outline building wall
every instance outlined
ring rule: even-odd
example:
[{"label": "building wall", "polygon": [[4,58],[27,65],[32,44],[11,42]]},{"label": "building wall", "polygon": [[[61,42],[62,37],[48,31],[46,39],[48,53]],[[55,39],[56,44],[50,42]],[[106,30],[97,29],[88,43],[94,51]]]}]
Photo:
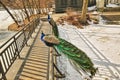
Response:
[{"label": "building wall", "polygon": [[[76,10],[81,10],[82,8],[83,0],[55,0],[55,12],[65,12],[65,10],[69,7],[70,7]],[[89,5],[87,6],[91,6],[95,4],[96,2],[96,0],[89,0]]]}]

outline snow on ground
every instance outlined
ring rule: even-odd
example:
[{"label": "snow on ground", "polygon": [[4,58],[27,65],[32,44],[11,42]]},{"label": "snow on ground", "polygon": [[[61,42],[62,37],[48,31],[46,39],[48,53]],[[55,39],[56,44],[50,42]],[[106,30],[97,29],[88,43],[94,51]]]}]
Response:
[{"label": "snow on ground", "polygon": [[96,10],[96,6],[90,6],[92,7],[88,7],[88,11]]},{"label": "snow on ground", "polygon": [[[95,67],[98,67],[98,71],[96,75],[92,80],[120,80],[120,47],[120,26],[116,25],[98,25],[94,24],[89,26],[86,26],[85,29],[78,29],[73,26],[69,25],[65,24],[67,25],[60,26],[62,25],[59,26],[60,36],[75,45],[80,49],[84,51],[92,60],[95,65]],[[76,72],[75,71],[72,67],[67,59],[63,62],[64,64],[64,66],[62,66],[67,68],[65,69],[64,69],[66,73],[69,73],[67,79],[61,79],[64,80],[82,80],[82,79],[78,77],[80,76],[79,73]],[[75,72],[71,72],[72,71],[73,71]],[[70,76],[72,77],[69,77]]]},{"label": "snow on ground", "polygon": [[11,18],[9,14],[5,11],[0,11],[0,45],[1,45],[11,37],[14,33],[12,31],[8,31],[8,26],[13,23],[14,23],[13,19]]},{"label": "snow on ground", "polygon": [[[92,7],[88,7],[88,11],[96,11],[97,9],[97,7],[95,6],[90,6]],[[120,7],[120,5],[115,4],[111,4],[111,3],[105,6],[108,7]]]},{"label": "snow on ground", "polygon": [[113,4],[108,4],[107,7],[120,7],[119,5]]},{"label": "snow on ground", "polygon": [[3,29],[7,29],[10,24],[14,23],[13,19],[11,18],[9,14],[5,11],[0,11],[0,30]]}]

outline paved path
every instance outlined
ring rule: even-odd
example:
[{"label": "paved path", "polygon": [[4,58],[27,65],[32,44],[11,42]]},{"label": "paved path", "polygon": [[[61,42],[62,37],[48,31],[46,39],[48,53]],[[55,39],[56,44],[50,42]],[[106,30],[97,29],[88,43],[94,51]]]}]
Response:
[{"label": "paved path", "polygon": [[[48,59],[49,55],[49,49],[40,39],[41,32],[38,33],[40,34],[38,34],[36,39],[33,44],[32,48],[30,49],[29,54],[24,62],[21,67],[17,75],[16,79],[19,80],[47,80],[48,74],[48,65],[49,57]],[[49,23],[47,22],[43,22],[41,29],[44,33],[49,34],[51,32]]]}]

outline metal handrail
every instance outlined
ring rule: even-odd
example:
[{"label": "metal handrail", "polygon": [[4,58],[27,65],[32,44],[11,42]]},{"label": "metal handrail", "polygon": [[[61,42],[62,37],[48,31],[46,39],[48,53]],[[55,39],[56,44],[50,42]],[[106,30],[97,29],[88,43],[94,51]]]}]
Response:
[{"label": "metal handrail", "polygon": [[53,46],[53,49],[52,54],[49,50],[48,55],[49,55],[48,58],[48,67],[47,72],[48,72],[47,76],[47,80],[57,80],[59,78],[65,78],[65,74],[62,73],[57,66],[57,57],[61,56]]},{"label": "metal handrail", "polygon": [[[54,77],[59,78],[65,78],[65,74],[62,73],[57,66],[57,61],[56,61],[58,56],[59,57],[62,55],[60,54],[59,53],[55,47],[53,47],[55,52],[56,53],[52,55],[53,57],[52,56],[53,60],[53,64],[52,62],[53,68],[53,80],[54,80]],[[55,72],[59,74],[58,75],[56,74],[55,73]]]},{"label": "metal handrail", "polygon": [[37,18],[35,19],[34,20],[29,23],[31,24],[28,24],[22,29],[13,36],[6,42],[0,46],[0,74],[2,74],[2,77],[0,77],[0,80],[6,80],[6,74],[18,56],[20,59],[20,53],[24,46],[27,45],[27,41],[28,41],[32,34],[35,30],[35,29],[37,26],[38,25],[39,25],[40,20],[41,19]]}]

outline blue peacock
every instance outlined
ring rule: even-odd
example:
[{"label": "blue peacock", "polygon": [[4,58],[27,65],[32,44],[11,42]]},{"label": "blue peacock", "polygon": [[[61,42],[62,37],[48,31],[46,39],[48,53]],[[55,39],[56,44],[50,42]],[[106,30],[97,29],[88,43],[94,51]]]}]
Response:
[{"label": "blue peacock", "polygon": [[[63,53],[64,54],[68,57],[71,62],[72,60],[73,65],[85,72],[85,73],[90,74],[90,77],[93,77],[95,74],[97,70],[98,69],[94,67],[94,65],[90,59],[86,54],[86,53],[79,49],[75,46],[69,42],[59,37],[59,34],[57,26],[53,19],[51,18],[49,22],[52,26],[52,29],[53,33],[56,38],[55,38],[57,42],[56,43],[45,40],[44,36],[45,38],[46,35],[42,32],[41,36],[41,40],[44,41],[47,46],[54,47],[59,53]],[[48,38],[48,35],[47,36]]]}]

